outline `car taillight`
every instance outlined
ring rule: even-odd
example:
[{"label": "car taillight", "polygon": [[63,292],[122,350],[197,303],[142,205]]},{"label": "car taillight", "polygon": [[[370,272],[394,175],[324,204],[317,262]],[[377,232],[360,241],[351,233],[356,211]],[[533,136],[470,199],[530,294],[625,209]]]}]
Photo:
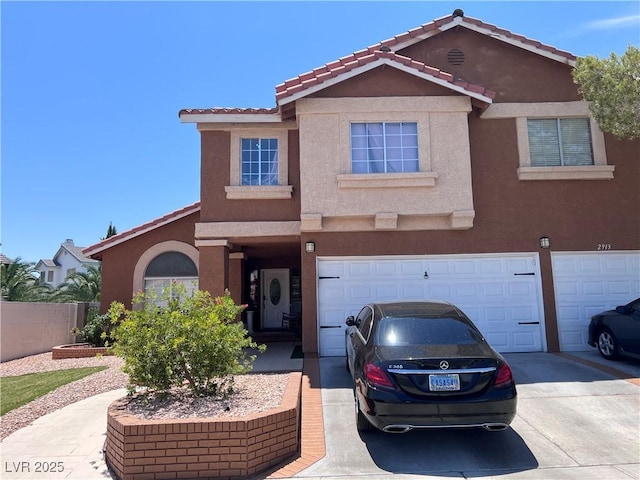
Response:
[{"label": "car taillight", "polygon": [[365,365],[365,376],[367,381],[371,386],[376,387],[388,389],[393,389],[395,388],[393,384],[385,372],[379,367],[370,363]]},{"label": "car taillight", "polygon": [[505,362],[498,370],[494,384],[495,388],[506,388],[512,386],[514,382],[512,372],[509,366]]}]

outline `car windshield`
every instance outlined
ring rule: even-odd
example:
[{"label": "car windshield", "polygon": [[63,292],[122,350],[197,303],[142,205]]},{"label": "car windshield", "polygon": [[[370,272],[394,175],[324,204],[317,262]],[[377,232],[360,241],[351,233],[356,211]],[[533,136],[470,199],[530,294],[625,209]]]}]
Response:
[{"label": "car windshield", "polygon": [[470,345],[482,342],[482,336],[474,329],[461,319],[446,317],[439,318],[409,317],[385,317],[379,321],[377,332],[377,344],[383,346],[433,345]]}]

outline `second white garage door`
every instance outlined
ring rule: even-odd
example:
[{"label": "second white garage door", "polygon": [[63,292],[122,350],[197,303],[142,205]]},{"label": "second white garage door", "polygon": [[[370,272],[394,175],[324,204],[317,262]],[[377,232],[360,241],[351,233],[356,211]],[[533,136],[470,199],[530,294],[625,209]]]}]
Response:
[{"label": "second white garage door", "polygon": [[588,326],[592,315],[626,304],[640,296],[640,251],[605,251],[603,252],[564,252],[552,253],[552,262],[560,346],[561,351],[570,351],[593,350],[587,343],[588,338]]},{"label": "second white garage door", "polygon": [[544,350],[544,322],[539,265],[537,253],[525,254],[432,256],[412,257],[399,256],[377,257],[343,257],[319,258],[317,263],[319,350],[321,356],[344,356],[344,323],[347,316],[356,315],[364,304],[375,301],[413,300],[445,300],[457,305],[471,318],[495,349],[502,352],[530,352]]}]

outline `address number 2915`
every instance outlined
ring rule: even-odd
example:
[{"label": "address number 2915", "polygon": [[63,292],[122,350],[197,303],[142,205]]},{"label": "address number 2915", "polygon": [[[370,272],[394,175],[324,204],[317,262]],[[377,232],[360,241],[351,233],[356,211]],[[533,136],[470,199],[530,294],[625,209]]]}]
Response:
[{"label": "address number 2915", "polygon": [[605,243],[601,243],[597,244],[597,249],[598,251],[611,250],[612,247],[611,244]]}]

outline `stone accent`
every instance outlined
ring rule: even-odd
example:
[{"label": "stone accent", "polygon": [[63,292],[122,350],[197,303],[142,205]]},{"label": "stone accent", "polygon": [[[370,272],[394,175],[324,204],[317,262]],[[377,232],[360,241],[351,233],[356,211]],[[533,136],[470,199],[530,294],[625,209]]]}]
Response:
[{"label": "stone accent", "polygon": [[245,417],[154,420],[146,420],[126,413],[122,410],[123,398],[110,405],[108,412],[107,435],[105,454],[107,462],[121,480],[144,480],[207,478],[244,479],[270,468],[295,455],[299,450],[301,372],[291,372],[280,407]]}]

